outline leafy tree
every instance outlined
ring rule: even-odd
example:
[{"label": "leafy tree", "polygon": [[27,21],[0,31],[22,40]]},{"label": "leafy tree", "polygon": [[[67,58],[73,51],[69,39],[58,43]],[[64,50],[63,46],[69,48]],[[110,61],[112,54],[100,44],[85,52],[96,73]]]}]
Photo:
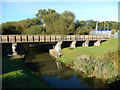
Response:
[{"label": "leafy tree", "polygon": [[118,22],[118,30],[120,30],[120,22]]},{"label": "leafy tree", "polygon": [[74,21],[75,17],[74,13],[73,13],[69,11],[66,11],[62,13],[61,16],[65,19],[69,19],[70,21]]},{"label": "leafy tree", "polygon": [[52,9],[47,9],[49,10],[43,9],[44,10],[41,9],[37,11],[39,12],[36,14],[36,18],[40,21],[42,22],[43,16],[47,16],[46,15],[51,13],[55,13],[56,11]]},{"label": "leafy tree", "polygon": [[91,21],[91,25],[90,25],[92,29],[95,29],[96,27],[96,21]]},{"label": "leafy tree", "polygon": [[111,22],[111,24],[112,24],[110,28],[113,29],[118,30],[118,23],[116,22]]},{"label": "leafy tree", "polygon": [[7,23],[3,23],[2,26],[2,34],[21,34],[22,33],[22,29],[20,25],[16,22],[5,22]]},{"label": "leafy tree", "polygon": [[86,25],[86,22],[84,21],[76,21],[75,24],[75,29],[79,28],[77,27],[82,27]]},{"label": "leafy tree", "polygon": [[78,34],[83,35],[89,34],[90,31],[95,28],[95,24],[94,26],[95,22],[91,20],[86,20],[88,21],[79,21],[75,22],[75,30],[74,34]]},{"label": "leafy tree", "polygon": [[87,25],[86,25],[82,27],[78,27],[75,32],[74,34],[85,35],[89,34],[89,33],[91,29],[92,28]]},{"label": "leafy tree", "polygon": [[46,30],[48,35],[49,34],[68,34],[66,35],[70,34],[74,34],[73,33],[75,30],[74,18],[75,18],[73,13],[72,13],[69,11],[65,11],[65,12],[59,15],[58,13],[54,13],[48,14],[44,16],[43,17],[43,21],[45,24]]},{"label": "leafy tree", "polygon": [[28,17],[28,19],[17,22],[21,25],[22,28],[23,26],[23,30],[24,29],[31,27],[33,25],[41,25],[41,22],[37,20],[39,19],[34,18],[30,19],[29,19]]},{"label": "leafy tree", "polygon": [[98,29],[104,29],[104,22],[99,22],[98,27]]},{"label": "leafy tree", "polygon": [[28,28],[32,26],[33,25],[41,25],[41,24],[40,20],[39,22],[38,19],[34,18],[30,19],[27,19],[25,23],[26,23],[26,28]]},{"label": "leafy tree", "polygon": [[26,29],[25,29],[23,33],[26,34],[30,35],[31,33],[31,35],[34,34],[45,34],[46,32],[46,31],[44,27],[39,25],[32,25],[32,26]]},{"label": "leafy tree", "polygon": [[69,35],[74,33],[75,29],[75,26],[74,21],[75,17],[73,13],[69,11],[67,11],[63,12],[60,16],[59,23],[60,29],[59,29],[62,33],[60,34],[65,34]]},{"label": "leafy tree", "polygon": [[46,29],[46,33],[49,34],[53,34],[57,33],[56,27],[57,27],[56,23],[59,19],[59,14],[57,13],[49,13],[51,14],[47,14],[47,15],[43,17],[43,21],[45,25]]},{"label": "leafy tree", "polygon": [[[29,19],[29,18],[25,20],[23,20],[16,22],[7,22],[2,24],[2,34],[59,34],[63,35],[67,34],[65,35],[80,34],[89,34],[90,31],[94,29],[95,29],[96,25],[96,21],[90,20],[82,21],[76,20],[78,21],[73,21],[75,20],[75,16],[74,13],[73,13],[69,11],[65,11],[61,14],[57,13],[55,10],[51,9],[45,10],[47,9],[40,9],[36,15],[36,18]],[[106,30],[109,23],[109,29],[115,30],[117,30],[115,31],[120,30],[120,28],[118,24],[118,22],[112,22],[106,21],[105,29],[106,27]],[[104,22],[99,22],[99,24],[98,28],[100,29],[104,29]]]}]

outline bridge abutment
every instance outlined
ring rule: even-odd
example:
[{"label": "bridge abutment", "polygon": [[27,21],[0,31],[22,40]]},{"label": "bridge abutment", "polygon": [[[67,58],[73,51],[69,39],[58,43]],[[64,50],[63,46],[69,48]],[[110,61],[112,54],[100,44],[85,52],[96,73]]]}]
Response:
[{"label": "bridge abutment", "polygon": [[12,54],[13,56],[17,55],[17,50],[16,52],[17,45],[18,44],[14,43],[12,45]]},{"label": "bridge abutment", "polygon": [[70,45],[70,47],[75,48],[76,46],[76,41],[73,41]]}]

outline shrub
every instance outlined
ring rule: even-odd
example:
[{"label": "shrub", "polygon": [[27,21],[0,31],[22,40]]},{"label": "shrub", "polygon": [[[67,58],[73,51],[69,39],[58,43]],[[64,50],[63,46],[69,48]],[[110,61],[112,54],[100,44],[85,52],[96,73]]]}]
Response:
[{"label": "shrub", "polygon": [[107,81],[108,82],[112,82],[116,80],[118,78],[114,78],[118,76],[118,53],[116,52],[107,52],[104,54],[104,58],[100,58],[96,59],[88,56],[85,56],[85,55],[77,57],[75,61],[74,60],[73,65],[76,71],[79,71],[80,73],[83,72],[82,74],[84,74],[84,76],[89,77],[93,77],[93,76],[97,78],[98,79],[103,79]]}]

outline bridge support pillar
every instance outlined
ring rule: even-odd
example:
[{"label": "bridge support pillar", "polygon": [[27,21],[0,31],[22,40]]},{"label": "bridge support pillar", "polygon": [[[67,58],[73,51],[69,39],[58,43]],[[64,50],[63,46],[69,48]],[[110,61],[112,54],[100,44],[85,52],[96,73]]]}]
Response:
[{"label": "bridge support pillar", "polygon": [[61,49],[61,47],[62,41],[58,41],[58,43],[56,44],[54,49],[59,52]]},{"label": "bridge support pillar", "polygon": [[93,46],[100,46],[100,44],[101,40],[99,40],[93,44],[95,45]]},{"label": "bridge support pillar", "polygon": [[70,47],[75,48],[76,46],[76,41],[73,41],[70,46]]},{"label": "bridge support pillar", "polygon": [[85,43],[82,44],[82,46],[84,46],[88,47],[89,45],[89,40],[86,40]]},{"label": "bridge support pillar", "polygon": [[13,45],[12,43],[12,48],[13,56],[17,55],[16,49],[17,45],[15,42]]}]

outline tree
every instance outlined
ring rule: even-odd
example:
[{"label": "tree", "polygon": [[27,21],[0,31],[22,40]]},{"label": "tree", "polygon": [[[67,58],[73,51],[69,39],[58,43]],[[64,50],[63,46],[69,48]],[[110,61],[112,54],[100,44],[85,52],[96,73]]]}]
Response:
[{"label": "tree", "polygon": [[73,34],[75,30],[75,26],[74,21],[75,17],[73,13],[69,11],[67,11],[63,12],[60,16],[59,21],[59,31],[61,31],[61,34],[65,34],[68,35]]},{"label": "tree", "polygon": [[39,12],[36,14],[36,18],[41,22],[43,23],[42,18],[43,20],[43,16],[47,16],[46,15],[51,13],[55,13],[56,11],[52,9],[47,9],[49,10],[43,9],[44,10],[41,9],[37,11]]},{"label": "tree", "polygon": [[91,27],[90,27],[87,25],[86,25],[82,27],[78,27],[75,32],[74,34],[85,35],[89,34],[90,30],[91,32]]},{"label": "tree", "polygon": [[65,11],[65,12],[61,14],[55,13],[51,13],[44,16],[43,17],[42,19],[44,24],[45,24],[46,29],[46,33],[49,34],[63,34],[61,35],[66,34],[68,35],[69,34],[73,34],[73,33],[75,30],[74,18],[75,18],[73,13],[72,13],[69,11]]},{"label": "tree", "polygon": [[31,27],[33,25],[41,25],[41,22],[37,20],[39,19],[34,18],[30,19],[29,18],[25,20],[23,20],[18,22],[21,26],[22,27],[25,29]]},{"label": "tree", "polygon": [[89,34],[90,31],[95,28],[95,21],[91,20],[87,20],[85,21],[76,21],[75,24],[75,30],[74,34],[86,35]]},{"label": "tree", "polygon": [[3,23],[2,26],[2,34],[21,34],[22,33],[22,29],[20,25],[16,22],[5,22],[7,23]]},{"label": "tree", "polygon": [[[36,18],[29,19],[29,18],[25,20],[23,20],[16,22],[7,22],[2,24],[2,34],[59,34],[63,35],[67,34],[65,35],[80,34],[89,34],[90,31],[94,29],[95,29],[96,25],[96,21],[90,20],[82,21],[76,20],[78,21],[74,21],[75,19],[75,14],[70,11],[65,11],[61,14],[57,13],[55,10],[51,9],[45,10],[47,9],[40,9],[36,15]],[[113,29],[117,31],[119,29],[120,31],[120,28],[118,24],[118,22],[112,22],[106,21],[105,29],[107,29],[108,23],[109,25],[109,29]],[[98,28],[100,29],[104,29],[104,22],[99,22],[99,24]]]},{"label": "tree", "polygon": [[41,25],[41,23],[38,19],[34,18],[30,19],[25,20],[26,26],[26,28],[28,28],[32,26],[33,25]]},{"label": "tree", "polygon": [[113,29],[118,30],[118,23],[116,22],[111,22],[110,21],[111,25],[110,29]]},{"label": "tree", "polygon": [[96,21],[91,21],[91,25],[90,25],[92,29],[95,29],[96,27]]},{"label": "tree", "polygon": [[46,29],[46,33],[49,34],[57,34],[58,32],[56,28],[57,27],[57,23],[59,19],[59,14],[57,13],[49,13],[51,14],[47,14],[46,16],[43,16],[43,21],[45,25]]},{"label": "tree", "polygon": [[98,27],[98,29],[104,29],[104,22],[99,22]]},{"label": "tree", "polygon": [[29,35],[32,34],[30,35],[39,34],[45,34],[46,32],[45,28],[43,26],[37,25],[32,25],[32,26],[24,30],[23,34],[27,34]]}]

